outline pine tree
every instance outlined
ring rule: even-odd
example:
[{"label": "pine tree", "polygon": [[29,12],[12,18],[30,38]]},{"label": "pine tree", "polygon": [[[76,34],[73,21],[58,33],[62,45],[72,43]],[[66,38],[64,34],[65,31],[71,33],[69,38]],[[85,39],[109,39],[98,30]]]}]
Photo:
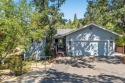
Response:
[{"label": "pine tree", "polygon": [[78,28],[79,19],[78,21],[77,16],[75,12],[74,17],[74,19],[72,24],[72,28]]},{"label": "pine tree", "polygon": [[50,55],[51,51],[50,51],[52,44],[52,38],[56,32],[55,27],[57,26],[57,22],[58,23],[64,22],[63,21],[62,17],[63,15],[64,14],[59,12],[60,8],[60,6],[66,1],[64,0],[34,0],[34,4],[36,5],[36,9],[41,15],[40,19],[42,19],[40,21],[42,26],[43,25],[45,27],[46,27],[47,34],[46,37],[46,41],[47,43],[45,47],[45,51],[46,55],[50,56],[51,54]]},{"label": "pine tree", "polygon": [[68,29],[69,28],[72,28],[72,23],[71,19],[69,19],[66,25]]}]

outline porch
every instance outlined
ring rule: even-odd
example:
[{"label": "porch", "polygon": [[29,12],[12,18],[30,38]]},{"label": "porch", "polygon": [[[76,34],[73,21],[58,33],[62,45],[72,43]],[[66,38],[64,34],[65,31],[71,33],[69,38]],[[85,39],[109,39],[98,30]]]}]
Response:
[{"label": "porch", "polygon": [[54,44],[56,57],[62,57],[66,56],[66,41],[65,37],[62,37],[58,38],[54,38]]}]

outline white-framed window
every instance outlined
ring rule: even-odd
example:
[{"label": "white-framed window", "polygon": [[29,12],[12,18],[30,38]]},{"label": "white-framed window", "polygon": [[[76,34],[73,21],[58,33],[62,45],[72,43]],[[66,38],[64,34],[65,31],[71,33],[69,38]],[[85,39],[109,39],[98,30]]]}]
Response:
[{"label": "white-framed window", "polygon": [[113,41],[110,41],[110,51],[113,51]]}]

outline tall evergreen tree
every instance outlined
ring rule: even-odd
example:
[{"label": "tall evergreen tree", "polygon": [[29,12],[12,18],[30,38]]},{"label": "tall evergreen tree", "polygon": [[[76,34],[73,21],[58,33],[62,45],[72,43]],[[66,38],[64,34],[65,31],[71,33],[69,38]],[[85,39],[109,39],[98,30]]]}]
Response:
[{"label": "tall evergreen tree", "polygon": [[79,19],[78,21],[77,16],[75,12],[74,17],[74,19],[72,24],[72,28],[78,28]]},{"label": "tall evergreen tree", "polygon": [[66,25],[68,29],[69,28],[72,28],[72,23],[71,19],[69,19]]},{"label": "tall evergreen tree", "polygon": [[41,15],[41,16],[40,20],[41,18],[40,22],[43,23],[40,25],[44,25],[44,28],[46,26],[47,33],[46,38],[46,43],[47,41],[45,48],[46,48],[45,51],[46,55],[49,55],[47,56],[51,55],[50,52],[51,54],[50,48],[51,50],[52,42],[52,38],[55,33],[56,33],[55,29],[55,25],[56,27],[58,22],[59,23],[63,22],[62,15],[63,17],[63,13],[61,13],[59,12],[60,8],[60,6],[66,1],[64,0],[33,0],[35,5],[36,5],[36,9]]}]

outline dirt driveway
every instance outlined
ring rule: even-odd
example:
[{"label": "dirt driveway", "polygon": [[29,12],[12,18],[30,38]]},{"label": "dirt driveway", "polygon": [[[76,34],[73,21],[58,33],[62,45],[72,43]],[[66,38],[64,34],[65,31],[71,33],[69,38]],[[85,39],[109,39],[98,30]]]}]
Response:
[{"label": "dirt driveway", "polygon": [[[119,58],[117,57],[100,57],[102,58],[98,57],[95,58],[91,57],[87,57],[81,58],[82,57],[72,60],[65,61],[64,59],[58,62],[53,65],[52,67],[47,73],[45,77],[46,78],[40,79],[42,80],[38,82],[40,83],[125,83],[125,64],[121,62]],[[60,62],[62,63],[59,63]]]}]

